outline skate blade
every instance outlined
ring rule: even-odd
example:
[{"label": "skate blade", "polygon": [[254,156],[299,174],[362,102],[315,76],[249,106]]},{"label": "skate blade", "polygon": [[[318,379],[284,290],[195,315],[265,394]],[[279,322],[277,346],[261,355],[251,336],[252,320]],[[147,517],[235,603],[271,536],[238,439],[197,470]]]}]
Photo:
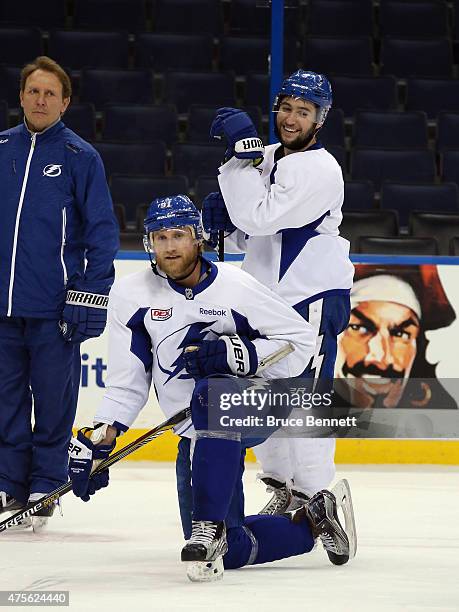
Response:
[{"label": "skate blade", "polygon": [[23,531],[29,529],[32,525],[31,517],[26,517],[28,518],[23,519],[19,524],[13,525],[7,530],[11,531]]},{"label": "skate blade", "polygon": [[357,550],[357,539],[355,521],[351,493],[349,484],[346,479],[342,479],[335,485],[331,491],[336,499],[337,507],[342,509],[345,522],[345,529],[349,542],[349,559],[354,558]]},{"label": "skate blade", "polygon": [[31,518],[31,522],[32,528],[34,533],[39,533],[45,531],[47,528],[48,522],[48,518],[50,517],[33,516],[29,518]]},{"label": "skate blade", "polygon": [[187,575],[190,581],[195,582],[211,582],[223,579],[224,568],[223,563],[223,559],[220,555],[215,561],[191,562],[187,568]]}]

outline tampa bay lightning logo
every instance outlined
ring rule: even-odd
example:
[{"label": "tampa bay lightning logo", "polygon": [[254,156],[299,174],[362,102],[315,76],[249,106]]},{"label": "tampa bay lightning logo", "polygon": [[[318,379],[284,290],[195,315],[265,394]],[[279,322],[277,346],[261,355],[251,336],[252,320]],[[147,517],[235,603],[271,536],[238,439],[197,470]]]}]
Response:
[{"label": "tampa bay lightning logo", "polygon": [[52,177],[56,177],[60,175],[62,171],[62,165],[54,164],[50,164],[46,166],[45,166],[43,170],[43,175],[45,176]]},{"label": "tampa bay lightning logo", "polygon": [[[200,343],[205,339],[209,329],[216,321],[208,322],[196,322],[181,328],[177,330],[159,342],[156,348],[156,354],[158,366],[161,371],[169,376],[164,384],[176,377],[179,379],[190,379],[191,377],[184,369],[183,349],[187,346]],[[167,366],[166,364],[178,351],[178,355],[171,365]]]}]

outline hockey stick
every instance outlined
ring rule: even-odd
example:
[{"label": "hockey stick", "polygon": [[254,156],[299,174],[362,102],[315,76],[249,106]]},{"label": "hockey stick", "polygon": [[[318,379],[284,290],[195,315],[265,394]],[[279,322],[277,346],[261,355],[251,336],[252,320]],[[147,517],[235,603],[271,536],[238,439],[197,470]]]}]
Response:
[{"label": "hockey stick", "polygon": [[[99,473],[148,443],[181,423],[191,416],[191,408],[187,407],[167,420],[147,432],[140,437],[102,461],[92,473],[92,475]],[[38,511],[50,505],[72,489],[72,484],[70,480],[39,500],[28,504],[22,509],[0,523],[0,533],[12,527],[20,524],[22,520],[34,514]]]}]

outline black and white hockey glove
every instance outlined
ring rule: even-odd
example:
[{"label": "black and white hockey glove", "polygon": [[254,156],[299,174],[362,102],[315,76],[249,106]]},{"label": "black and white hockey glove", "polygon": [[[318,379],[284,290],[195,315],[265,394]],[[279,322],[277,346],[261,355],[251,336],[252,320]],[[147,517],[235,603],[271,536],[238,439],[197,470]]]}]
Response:
[{"label": "black and white hockey glove", "polygon": [[198,345],[186,347],[183,354],[186,371],[196,380],[209,376],[221,374],[227,374],[239,376],[249,376],[256,373],[258,365],[258,359],[255,345],[247,337],[235,335],[223,336],[219,340],[209,341],[204,341]]},{"label": "black and white hockey glove", "polygon": [[101,293],[94,293],[86,291],[70,290],[67,292],[66,301],[60,324],[61,330],[65,340],[74,343],[80,343],[89,338],[97,337],[102,334],[105,328],[107,316],[108,296],[108,289]]}]

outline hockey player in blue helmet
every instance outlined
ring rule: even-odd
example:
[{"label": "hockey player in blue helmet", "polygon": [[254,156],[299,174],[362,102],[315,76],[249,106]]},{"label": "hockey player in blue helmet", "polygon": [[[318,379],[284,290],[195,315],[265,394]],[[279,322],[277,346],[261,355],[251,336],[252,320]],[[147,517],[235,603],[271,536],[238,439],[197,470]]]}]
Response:
[{"label": "hockey player in blue helmet", "polygon": [[[301,377],[314,379],[314,389],[327,393],[332,384],[337,350],[337,337],[348,326],[350,310],[350,294],[354,269],[349,257],[349,242],[339,235],[344,195],[344,184],[342,171],[337,161],[321,142],[319,134],[332,103],[332,92],[328,79],[323,75],[299,69],[284,81],[274,102],[276,132],[280,141],[263,147],[255,126],[248,115],[239,109],[218,109],[210,130],[211,137],[226,140],[226,162],[220,166],[218,174],[220,193],[209,194],[203,203],[203,224],[205,232],[214,236],[222,229],[225,233],[225,251],[245,254],[242,268],[280,295],[314,327],[316,335],[315,355],[304,367]],[[330,484],[335,474],[334,457],[335,443],[333,439],[272,437],[254,450],[264,469],[260,477],[275,494],[262,511],[266,514],[280,514],[296,506]]]}]

